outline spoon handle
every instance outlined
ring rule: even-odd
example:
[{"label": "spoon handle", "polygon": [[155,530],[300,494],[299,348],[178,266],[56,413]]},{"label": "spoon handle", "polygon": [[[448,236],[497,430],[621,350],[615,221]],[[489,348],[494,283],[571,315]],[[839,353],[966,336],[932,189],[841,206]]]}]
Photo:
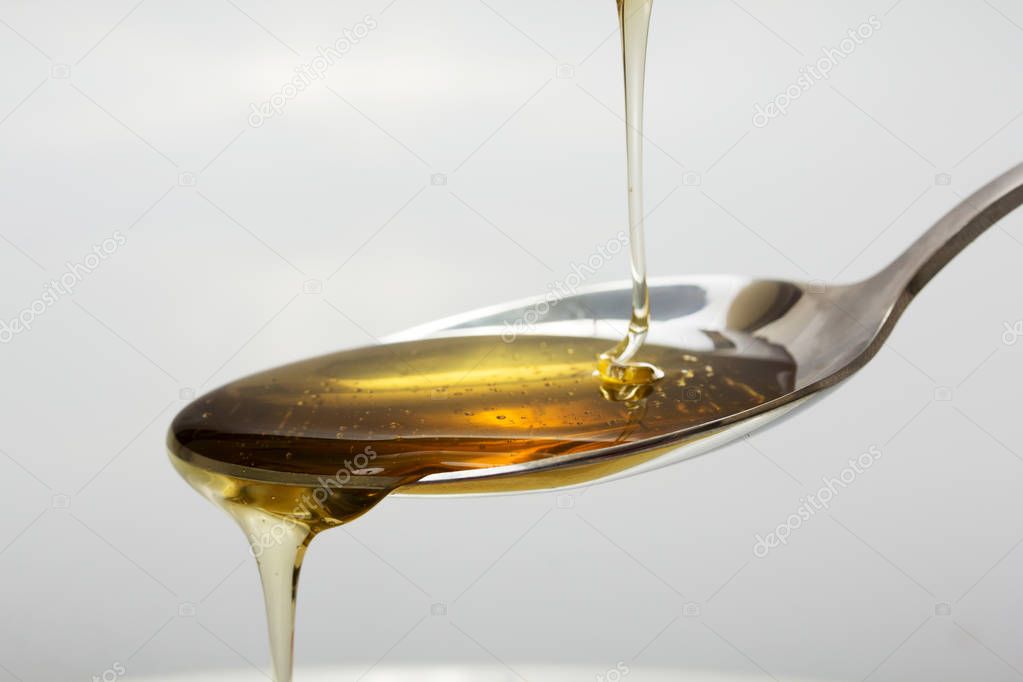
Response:
[{"label": "spoon handle", "polygon": [[989,183],[961,202],[915,242],[893,262],[872,279],[896,297],[907,293],[912,298],[946,265],[980,235],[1023,203],[1023,164],[1020,164]]}]

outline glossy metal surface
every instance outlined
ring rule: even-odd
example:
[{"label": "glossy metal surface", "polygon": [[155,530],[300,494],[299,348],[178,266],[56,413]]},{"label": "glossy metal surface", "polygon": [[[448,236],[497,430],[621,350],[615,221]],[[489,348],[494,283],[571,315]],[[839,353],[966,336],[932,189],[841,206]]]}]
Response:
[{"label": "glossy metal surface", "polygon": [[[726,348],[742,354],[787,354],[798,364],[794,390],[755,409],[636,446],[495,469],[439,474],[423,479],[416,492],[428,492],[429,485],[534,472],[596,460],[637,455],[641,450],[657,451],[658,455],[605,478],[621,477],[664,466],[705,453],[780,418],[855,373],[876,354],[911,300],[944,266],[978,236],[1023,203],[1023,163],[974,193],[937,223],[886,268],[861,283],[822,288],[803,283],[722,276],[652,280],[651,301],[656,321],[647,340],[652,343],[699,350]],[[388,342],[449,335],[504,335],[508,341],[521,334],[622,338],[630,317],[631,283],[587,289],[548,306],[534,298],[476,311],[408,330],[388,338]]]}]

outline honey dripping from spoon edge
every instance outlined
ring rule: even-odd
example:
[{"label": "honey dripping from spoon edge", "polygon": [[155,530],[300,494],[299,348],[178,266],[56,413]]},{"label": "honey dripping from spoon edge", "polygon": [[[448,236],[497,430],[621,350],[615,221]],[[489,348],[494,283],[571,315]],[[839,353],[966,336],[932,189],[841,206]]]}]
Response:
[{"label": "honey dripping from spoon edge", "polygon": [[262,574],[277,682],[290,681],[295,601],[299,573],[308,544],[319,532],[353,521],[393,492],[428,494],[494,493],[562,487],[599,479],[642,464],[660,453],[644,451],[528,473],[451,483],[416,484],[429,475],[515,466],[557,457],[578,457],[669,435],[754,408],[791,390],[796,369],[784,353],[755,358],[726,351],[697,353],[647,343],[640,357],[666,370],[662,381],[640,386],[626,399],[607,399],[603,380],[593,376],[593,360],[606,342],[599,339],[525,336],[508,345],[498,335],[431,339],[351,350],[308,360],[238,380],[193,402],[174,421],[169,439],[174,465],[192,486],[231,515],[245,531]]},{"label": "honey dripping from spoon edge", "polygon": [[596,451],[681,430],[752,408],[790,389],[795,370],[786,359],[754,359],[710,353],[700,356],[673,349],[644,345],[650,324],[643,223],[642,132],[645,59],[652,0],[618,0],[625,78],[630,241],[633,288],[632,314],[627,336],[609,352],[598,339],[521,337],[511,346],[496,336],[430,340],[337,353],[270,371],[233,383],[196,401],[177,417],[168,440],[176,468],[193,487],[228,512],[245,531],[260,570],[269,622],[274,681],[291,682],[296,598],[299,574],[308,545],[321,531],[353,521],[395,490],[416,493],[495,492],[555,487],[595,480],[646,461],[657,453],[642,453],[612,461],[559,468],[551,472],[484,479],[468,484],[416,486],[419,480],[431,474],[498,467]]}]

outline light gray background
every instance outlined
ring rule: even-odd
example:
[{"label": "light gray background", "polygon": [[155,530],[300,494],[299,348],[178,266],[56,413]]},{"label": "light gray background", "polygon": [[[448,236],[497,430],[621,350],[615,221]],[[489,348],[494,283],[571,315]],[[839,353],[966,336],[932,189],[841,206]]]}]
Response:
[{"label": "light gray background", "polygon": [[[625,225],[624,159],[615,14],[611,0],[353,0],[288,4],[258,0],[1,1],[0,9],[0,319],[9,320],[41,295],[44,284],[119,229],[128,242],[0,351],[0,477],[4,501],[0,532],[0,680],[87,680],[122,663],[129,678],[220,668],[268,669],[258,582],[240,532],[176,478],[164,457],[163,435],[183,396],[284,361],[369,342],[415,323],[544,290]],[[1014,680],[1023,677],[1023,420],[1018,409],[1023,340],[1003,333],[1022,318],[1023,215],[1016,214],[984,236],[927,288],[870,367],[800,418],[689,464],[563,498],[553,494],[474,500],[390,499],[362,521],[318,540],[303,577],[297,656],[305,665],[503,661],[530,682],[539,663],[582,663],[589,680],[624,661],[636,681],[656,666],[742,671],[767,679]],[[1023,4],[1020,0],[658,1],[650,53],[648,129],[649,245],[652,274],[735,272],[827,281],[852,280],[879,267],[967,193],[1023,158]],[[295,69],[368,14],[380,25],[318,83],[258,130],[247,125],[251,106],[279,91]],[[752,557],[753,537],[783,522],[805,496],[873,444],[882,448],[882,460],[766,560]],[[754,104],[768,102],[872,14],[883,28],[767,127],[752,126]],[[628,265],[620,258],[591,281],[622,280]]]}]

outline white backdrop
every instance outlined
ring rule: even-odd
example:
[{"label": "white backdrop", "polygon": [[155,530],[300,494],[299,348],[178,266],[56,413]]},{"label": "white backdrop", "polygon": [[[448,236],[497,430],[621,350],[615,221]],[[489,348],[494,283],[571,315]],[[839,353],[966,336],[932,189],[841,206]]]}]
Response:
[{"label": "white backdrop", "polygon": [[[232,668],[262,680],[268,665],[257,579],[240,532],[175,477],[162,449],[167,424],[189,396],[263,367],[358,344],[433,318],[542,291],[625,226],[624,153],[615,15],[612,0],[354,0],[289,4],[255,0],[0,1],[0,321],[0,415],[0,580],[0,681],[116,679]],[[836,393],[794,421],[686,465],[580,493],[466,500],[391,499],[356,524],[318,539],[304,571],[297,650],[300,665],[347,664],[372,676],[376,665],[459,662],[509,666],[515,679],[541,680],[540,664],[580,664],[592,680],[623,664],[635,681],[654,668],[702,668],[781,680],[1016,680],[1023,676],[1023,429],[1018,400],[1023,354],[1023,215],[1016,214],[985,235],[926,289],[878,358]],[[648,107],[649,250],[653,275],[731,272],[830,282],[853,280],[878,268],[966,194],[1023,158],[1023,2],[1016,0],[658,1],[652,35]],[[752,546],[855,457],[876,445],[881,460],[768,557],[755,559]],[[791,88],[786,114],[754,120],[754,112]],[[622,258],[599,271],[593,282],[624,279],[628,264]],[[73,294],[46,288],[74,267]],[[827,79],[802,70],[824,58],[832,63]],[[354,37],[337,59],[328,51],[349,30]],[[299,68],[310,87],[284,90]],[[272,116],[253,116],[263,101],[276,105]],[[871,37],[842,43],[865,24]],[[21,315],[32,328],[9,327]]]}]

